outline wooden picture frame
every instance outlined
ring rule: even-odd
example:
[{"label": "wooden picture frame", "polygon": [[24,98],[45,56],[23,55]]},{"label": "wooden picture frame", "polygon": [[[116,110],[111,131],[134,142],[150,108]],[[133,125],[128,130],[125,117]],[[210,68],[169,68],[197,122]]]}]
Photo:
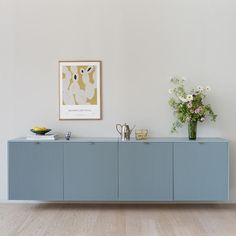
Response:
[{"label": "wooden picture frame", "polygon": [[99,120],[102,118],[101,105],[101,84],[102,66],[102,62],[98,60],[92,61],[59,61],[59,120]]}]

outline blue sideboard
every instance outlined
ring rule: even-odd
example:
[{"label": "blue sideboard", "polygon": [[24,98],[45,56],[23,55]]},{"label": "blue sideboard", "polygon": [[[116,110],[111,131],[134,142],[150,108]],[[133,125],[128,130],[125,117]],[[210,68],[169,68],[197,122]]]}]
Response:
[{"label": "blue sideboard", "polygon": [[118,158],[118,143],[114,142],[79,142],[75,143],[68,143],[64,144],[64,200],[95,201],[113,201],[118,199],[118,170],[117,166]]},{"label": "blue sideboard", "polygon": [[129,143],[125,142],[126,143],[120,143],[119,148],[119,200],[128,201],[169,201],[173,200],[173,178],[172,147],[172,143],[146,142],[133,142]]},{"label": "blue sideboard", "polygon": [[220,138],[202,138],[192,141],[182,138],[155,138],[142,141],[133,140],[122,142],[115,138],[94,138],[48,141],[29,141],[22,138],[8,141],[9,183],[9,200],[77,201],[103,201],[108,202],[149,201],[228,201],[229,179],[229,160],[228,141]]},{"label": "blue sideboard", "polygon": [[8,163],[9,169],[9,199],[32,200],[63,200],[63,145],[60,143],[48,143],[44,142],[40,143],[34,142],[9,142],[9,147],[8,151],[9,157]]}]

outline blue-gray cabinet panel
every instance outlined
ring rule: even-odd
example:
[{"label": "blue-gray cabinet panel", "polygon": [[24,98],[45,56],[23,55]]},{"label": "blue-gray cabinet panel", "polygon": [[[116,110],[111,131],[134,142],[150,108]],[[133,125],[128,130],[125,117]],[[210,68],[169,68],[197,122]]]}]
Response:
[{"label": "blue-gray cabinet panel", "polygon": [[120,143],[119,146],[119,199],[123,201],[168,201],[173,200],[173,166],[172,147],[172,143],[129,143]]},{"label": "blue-gray cabinet panel", "polygon": [[9,155],[9,199],[14,200],[63,200],[63,144],[55,143],[38,143],[34,142],[24,143],[16,143],[8,143],[9,147],[8,151]]},{"label": "blue-gray cabinet panel", "polygon": [[64,145],[64,157],[65,155],[64,164],[64,199],[67,200],[96,201],[110,201],[117,200],[118,196],[118,150],[117,151],[118,146],[117,142],[101,143],[95,142],[87,143],[68,143]]},{"label": "blue-gray cabinet panel", "polygon": [[202,201],[200,200],[209,201],[219,201],[228,199],[228,145],[226,142],[218,143],[175,143],[174,146],[174,200],[187,201]]}]

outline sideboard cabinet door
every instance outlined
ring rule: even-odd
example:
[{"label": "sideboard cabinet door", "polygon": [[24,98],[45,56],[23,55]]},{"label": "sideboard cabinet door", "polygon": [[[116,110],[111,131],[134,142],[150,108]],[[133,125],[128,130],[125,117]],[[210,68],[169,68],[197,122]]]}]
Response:
[{"label": "sideboard cabinet door", "polygon": [[84,142],[79,143],[68,143],[64,144],[64,200],[93,201],[110,201],[117,200],[118,192],[117,193],[118,185],[118,157],[117,150],[118,146],[117,142],[108,142],[104,143],[100,142]]},{"label": "sideboard cabinet door", "polygon": [[127,143],[120,143],[119,146],[119,200],[126,201],[169,201],[173,200],[173,166],[172,147],[172,143],[158,143],[152,142],[148,143],[144,142],[131,143],[125,142]]},{"label": "sideboard cabinet door", "polygon": [[63,200],[63,144],[56,143],[20,142],[8,143],[9,161],[9,200]]},{"label": "sideboard cabinet door", "polygon": [[181,201],[221,201],[228,199],[228,145],[226,142],[222,142],[214,143],[210,142],[202,143],[195,142],[193,143],[175,143],[174,146],[174,200]]}]

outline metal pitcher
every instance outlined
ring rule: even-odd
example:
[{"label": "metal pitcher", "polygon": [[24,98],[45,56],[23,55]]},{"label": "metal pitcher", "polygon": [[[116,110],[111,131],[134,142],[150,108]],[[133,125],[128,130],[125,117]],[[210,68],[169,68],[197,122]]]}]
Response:
[{"label": "metal pitcher", "polygon": [[118,124],[116,124],[116,129],[120,135],[121,136],[121,140],[123,141],[128,140],[130,140],[130,136],[132,132],[135,127],[135,126],[131,129],[130,129],[128,124],[125,123],[124,125]]}]

